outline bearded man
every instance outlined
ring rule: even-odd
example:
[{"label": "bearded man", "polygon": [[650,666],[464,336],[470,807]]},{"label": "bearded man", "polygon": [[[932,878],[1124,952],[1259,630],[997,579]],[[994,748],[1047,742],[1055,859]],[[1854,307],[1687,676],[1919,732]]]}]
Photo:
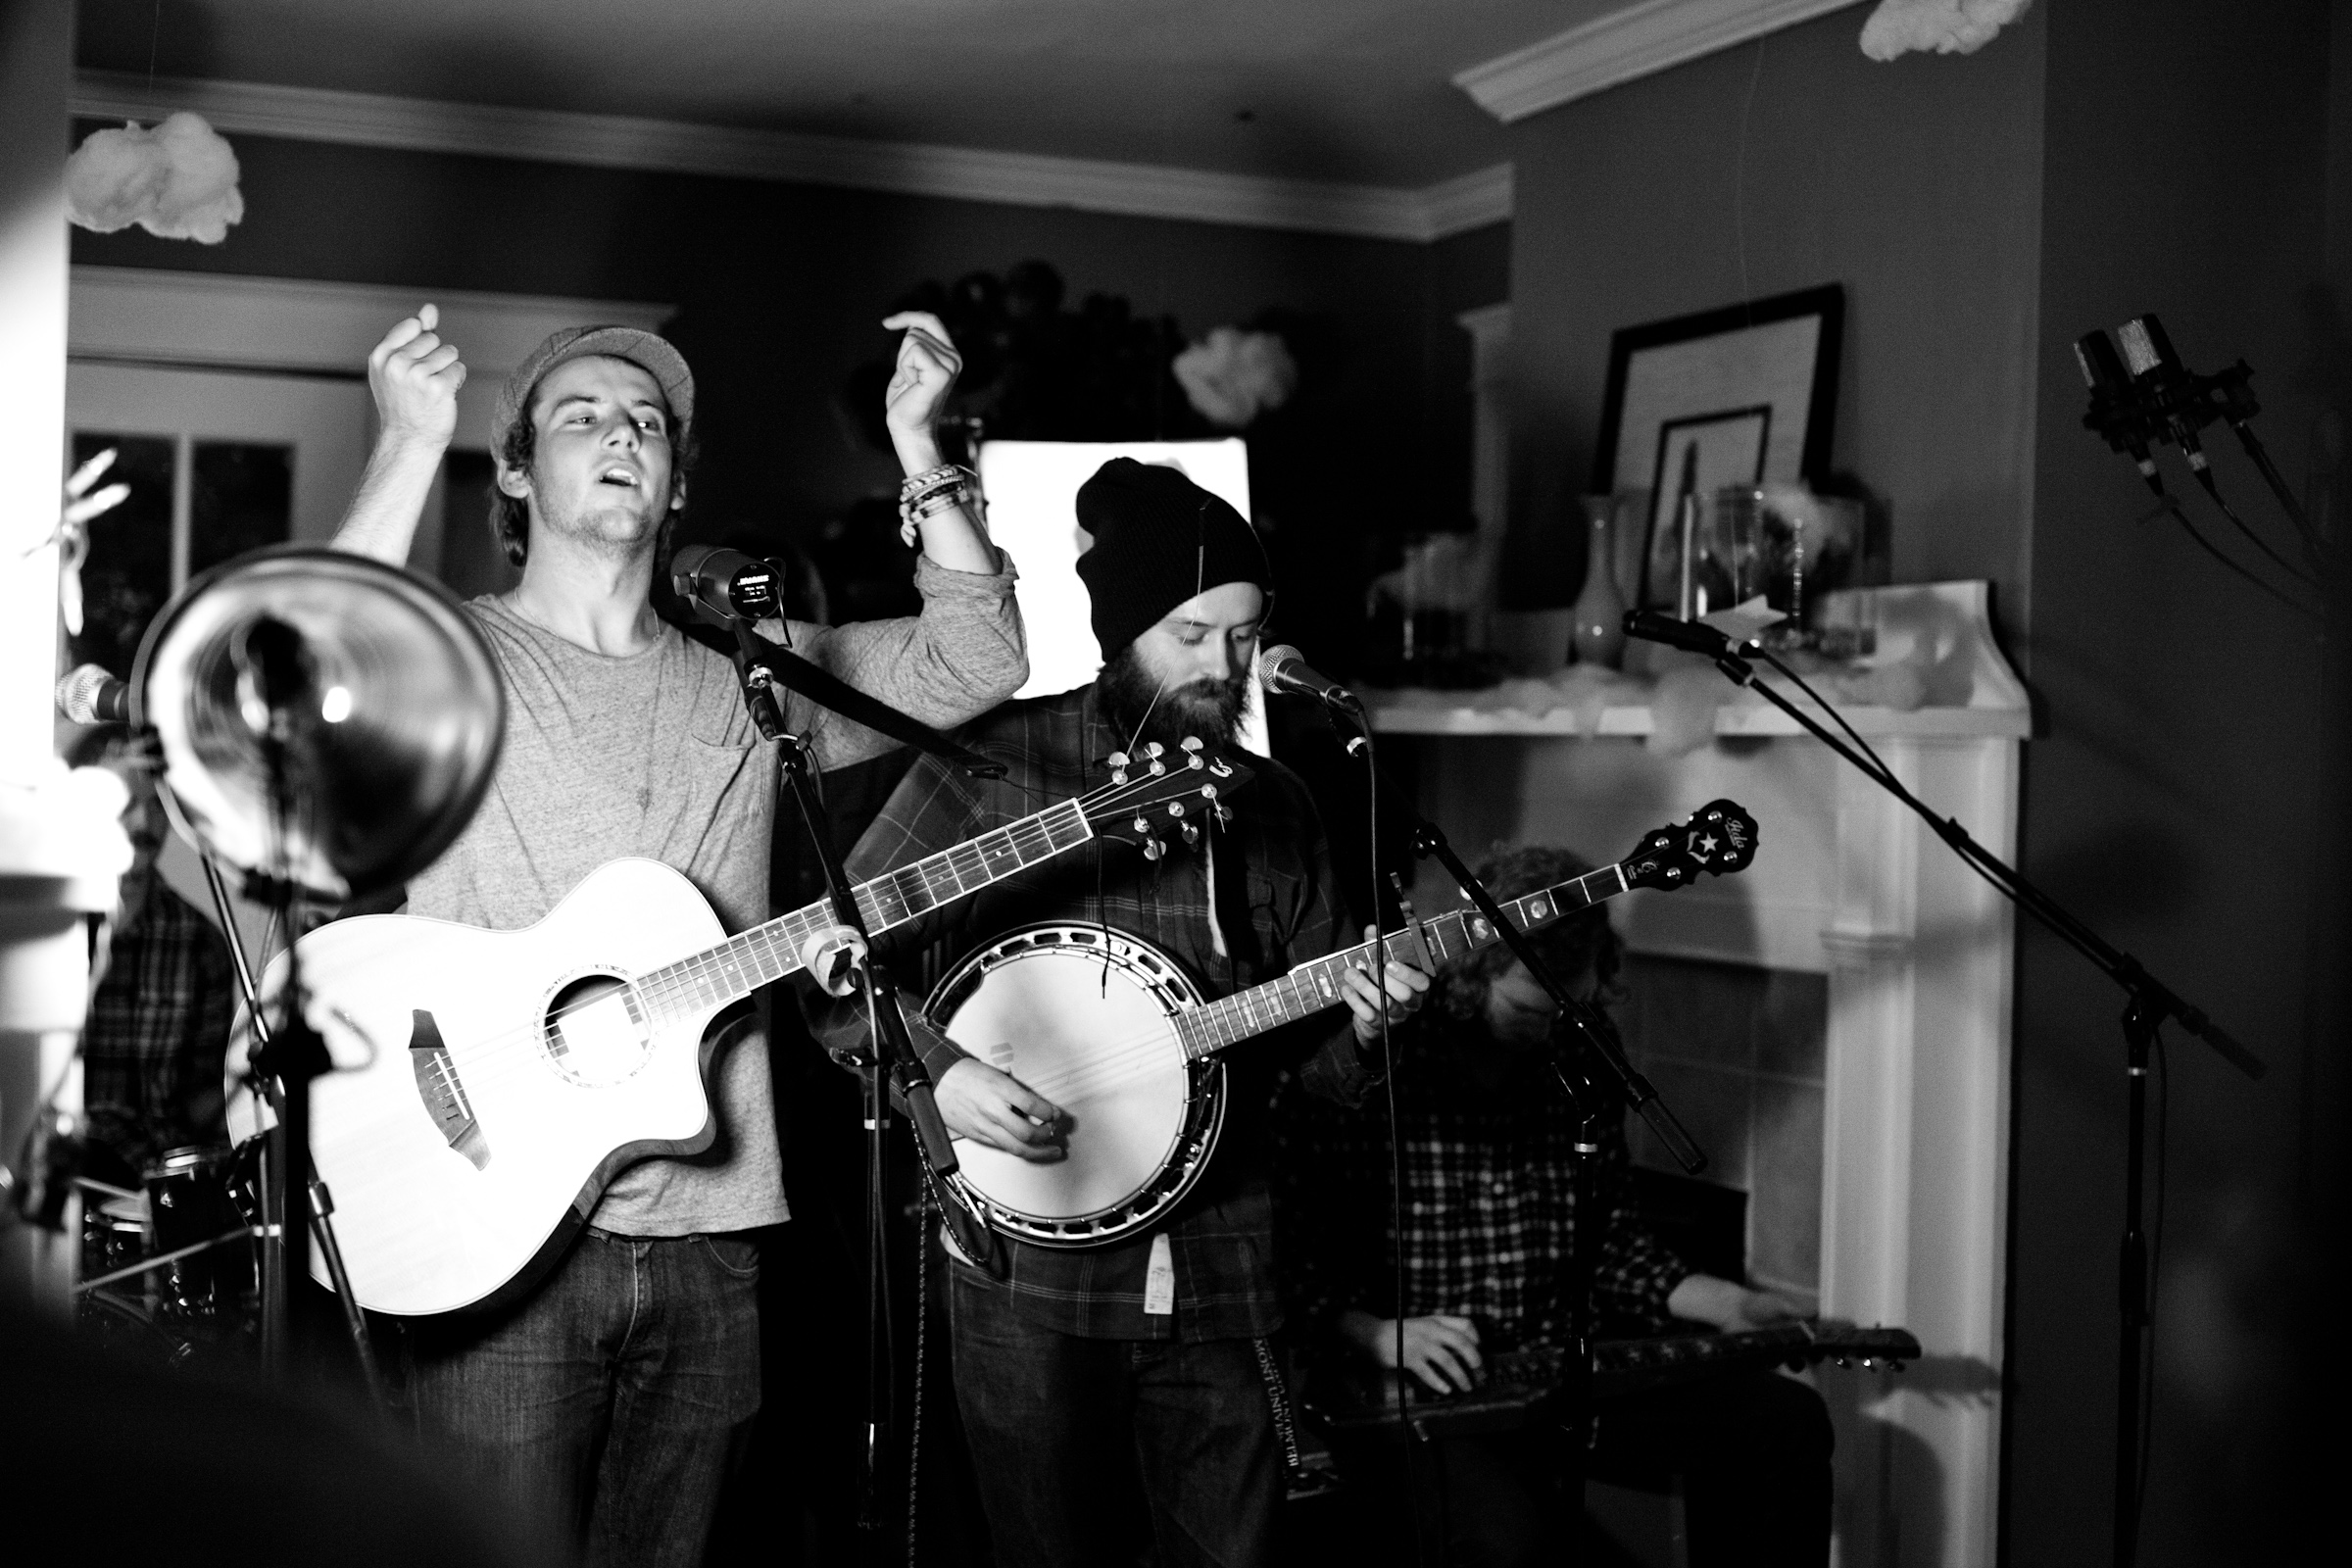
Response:
[{"label": "bearded man", "polygon": [[[492,415],[497,492],[491,523],[521,581],[465,607],[496,657],[509,707],[504,747],[488,793],[458,842],[409,886],[409,913],[501,930],[534,925],[599,865],[625,855],[658,858],[690,878],[731,935],[766,920],[776,760],[748,718],[731,662],[660,619],[648,598],[694,454],[695,383],[683,356],[651,332],[607,325],[555,332],[511,374]],[[724,1479],[741,1456],[759,1401],[758,1232],[787,1219],[763,1026],[756,1017],[716,1042],[709,1068],[718,1137],[706,1156],[642,1160],[614,1178],[569,1251],[516,1306],[411,1323],[410,1386],[423,1427],[523,1507],[552,1513],[596,1563],[699,1564]],[[966,495],[952,485],[932,503],[918,495],[920,616],[834,627],[765,621],[759,630],[863,690],[934,726],[961,722],[1017,689],[1027,671],[1010,564],[988,542]],[[336,545],[399,564],[452,436],[465,368],[428,305],[379,343],[368,366],[383,431]],[[937,318],[912,313],[883,323],[905,331],[885,417],[913,488],[947,482],[932,425],[959,364]],[[827,768],[880,754],[890,742],[791,695],[782,715]]]},{"label": "bearded man", "polygon": [[[1352,1102],[1378,1078],[1382,1012],[1400,1020],[1418,1006],[1428,976],[1393,961],[1382,977],[1347,971],[1344,1013],[1317,1013],[1234,1050],[1226,1130],[1199,1185],[1161,1222],[1118,1244],[1072,1251],[1001,1238],[1001,1266],[987,1270],[948,1249],[954,1380],[999,1561],[1078,1568],[1129,1559],[1147,1528],[1162,1564],[1270,1562],[1283,1478],[1262,1343],[1280,1327],[1260,1113],[1277,1063],[1293,1064],[1319,1092]],[[1079,490],[1076,515],[1094,541],[1076,567],[1092,594],[1091,622],[1108,661],[1094,682],[1066,693],[1012,703],[958,733],[962,744],[1007,768],[1002,779],[973,781],[927,759],[917,763],[849,858],[851,875],[868,879],[1107,782],[1110,754],[1196,737],[1213,749],[1233,745],[1272,587],[1266,557],[1247,520],[1174,468],[1113,459]],[[1230,798],[1232,822],[1155,860],[1131,844],[1100,838],[894,933],[891,947],[948,965],[1007,930],[1041,920],[1085,920],[1145,939],[1181,961],[1210,998],[1232,994],[1353,944],[1315,805],[1296,775],[1272,760],[1250,759],[1256,777]],[[1064,1108],[933,1033],[916,1040],[952,1134],[1038,1162],[1064,1157]],[[811,1018],[830,1045],[858,1041],[863,1009],[820,1002]],[[1124,1501],[1142,1494],[1149,1522]]]}]

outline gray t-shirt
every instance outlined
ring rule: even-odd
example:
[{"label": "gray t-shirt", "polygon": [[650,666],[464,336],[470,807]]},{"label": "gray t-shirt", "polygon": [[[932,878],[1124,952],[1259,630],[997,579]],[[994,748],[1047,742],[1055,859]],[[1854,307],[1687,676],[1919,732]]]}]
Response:
[{"label": "gray t-shirt", "polygon": [[[522,619],[488,596],[467,605],[503,670],[509,709],[503,752],[482,805],[453,848],[410,884],[409,913],[501,930],[533,925],[596,868],[622,856],[656,858],[684,873],[706,897],[729,935],[768,919],[768,859],[777,795],[773,749],[760,741],[745,710],[731,662],[668,626],[649,650],[622,659],[596,654]],[[921,616],[831,628],[793,623],[794,651],[931,725],[950,727],[996,706],[1025,679],[1025,652],[1009,566],[990,576],[951,571],[922,560],[915,580],[926,601]],[[619,1235],[673,1236],[744,1229],[787,1218],[763,1029],[736,1030],[711,1062],[709,1076],[722,1137],[713,1158],[641,1160],[611,1185],[590,1222]],[[819,767],[839,766],[881,753],[891,742],[810,705],[796,695],[786,705],[787,725],[809,736]]]}]

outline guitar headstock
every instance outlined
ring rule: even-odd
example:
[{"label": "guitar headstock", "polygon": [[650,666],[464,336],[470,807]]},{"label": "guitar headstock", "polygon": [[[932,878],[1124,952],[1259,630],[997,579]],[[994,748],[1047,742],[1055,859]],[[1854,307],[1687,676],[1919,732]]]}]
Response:
[{"label": "guitar headstock", "polygon": [[1085,796],[1080,803],[1090,823],[1101,836],[1140,843],[1148,859],[1157,860],[1166,853],[1168,835],[1189,846],[1199,844],[1204,821],[1224,822],[1231,814],[1224,802],[1252,776],[1251,768],[1189,736],[1172,750],[1156,742],[1144,743],[1135,754],[1114,753],[1107,759],[1112,782]]},{"label": "guitar headstock", "polygon": [[1653,830],[1620,865],[1629,885],[1670,891],[1690,885],[1702,870],[1712,874],[1732,874],[1745,869],[1753,861],[1758,842],[1757,823],[1743,808],[1728,799],[1718,799],[1692,813],[1683,824]]},{"label": "guitar headstock", "polygon": [[1832,1359],[1841,1364],[1858,1361],[1867,1369],[1887,1368],[1900,1371],[1906,1364],[1920,1359],[1923,1353],[1919,1341],[1907,1330],[1897,1327],[1860,1327],[1842,1320],[1823,1318],[1810,1325],[1812,1342],[1802,1357],[1792,1358],[1792,1362]]}]

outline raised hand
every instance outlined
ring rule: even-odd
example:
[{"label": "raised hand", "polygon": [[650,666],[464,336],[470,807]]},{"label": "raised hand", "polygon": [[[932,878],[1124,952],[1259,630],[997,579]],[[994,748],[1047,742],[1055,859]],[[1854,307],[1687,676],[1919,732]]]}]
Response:
[{"label": "raised hand", "polygon": [[444,449],[456,430],[457,395],[467,375],[457,346],[438,336],[438,307],[428,303],[394,326],[368,355],[368,380],[381,424],[382,442]]},{"label": "raised hand", "polygon": [[1035,1163],[1054,1162],[1066,1158],[1066,1129],[1059,1109],[1007,1075],[976,1059],[966,1058],[951,1066],[933,1086],[936,1104],[950,1132]]},{"label": "raised hand", "polygon": [[961,360],[940,318],[926,312],[903,312],[886,318],[881,325],[888,330],[904,330],[893,375],[885,391],[885,422],[903,460],[911,458],[923,468],[938,463],[933,426],[961,368]]}]

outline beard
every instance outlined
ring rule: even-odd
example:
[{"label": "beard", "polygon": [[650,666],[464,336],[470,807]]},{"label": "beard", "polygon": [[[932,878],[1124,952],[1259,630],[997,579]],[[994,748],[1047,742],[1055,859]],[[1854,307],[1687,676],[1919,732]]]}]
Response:
[{"label": "beard", "polygon": [[1150,671],[1132,643],[1106,662],[1096,680],[1105,716],[1129,749],[1154,740],[1173,751],[1185,737],[1196,738],[1210,748],[1226,748],[1235,742],[1247,699],[1248,675],[1224,679],[1202,678],[1163,689],[1160,678]]},{"label": "beard", "polygon": [[614,495],[610,488],[591,482],[579,495],[565,496],[547,486],[538,492],[542,498],[537,520],[549,533],[573,541],[594,554],[622,562],[657,551],[671,514],[666,496],[650,501]]}]

